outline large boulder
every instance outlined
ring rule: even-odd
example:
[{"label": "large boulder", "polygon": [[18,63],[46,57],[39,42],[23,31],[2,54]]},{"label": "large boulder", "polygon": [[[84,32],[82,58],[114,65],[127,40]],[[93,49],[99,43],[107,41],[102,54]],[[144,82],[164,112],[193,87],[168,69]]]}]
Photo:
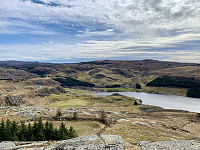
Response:
[{"label": "large boulder", "polygon": [[200,143],[199,143],[196,141],[160,141],[152,142],[146,141],[142,141],[138,143],[138,146],[140,146],[142,150],[200,150]]},{"label": "large boulder", "polygon": [[131,145],[123,140],[120,136],[114,135],[99,135],[101,136],[95,135],[92,135],[88,136],[80,137],[68,140],[65,140],[57,142],[56,143],[45,148],[43,149],[48,150],[57,150],[55,149],[64,150],[124,150],[124,148]]},{"label": "large boulder", "polygon": [[16,147],[16,145],[12,142],[8,141],[4,141],[0,143],[0,150],[9,150],[17,148]]}]

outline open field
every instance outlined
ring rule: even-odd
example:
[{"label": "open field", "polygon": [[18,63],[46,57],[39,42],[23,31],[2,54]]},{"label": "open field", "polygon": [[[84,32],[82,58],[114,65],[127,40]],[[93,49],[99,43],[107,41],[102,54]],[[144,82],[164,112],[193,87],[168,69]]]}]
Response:
[{"label": "open field", "polygon": [[[63,122],[67,128],[68,129],[71,127],[69,126],[73,126],[75,128],[78,135],[79,136],[94,135],[98,133],[96,132],[99,132],[103,127],[104,129],[105,125],[101,123],[94,121],[63,121]],[[52,122],[54,126],[54,127],[59,128],[59,126],[61,122],[62,121],[52,121]],[[29,122],[32,124],[33,124],[33,122]],[[45,123],[45,121],[42,122]]]},{"label": "open field", "polygon": [[[52,121],[55,126],[59,125],[61,121],[51,118],[55,116],[58,109],[62,112],[61,120],[63,120],[66,126],[69,128],[69,126],[73,126],[77,132],[79,136],[95,134],[113,134],[122,136],[126,141],[132,143],[134,145],[140,141],[151,141],[174,140],[192,140],[190,139],[198,140],[198,136],[200,125],[200,119],[197,113],[193,113],[184,111],[176,110],[171,110],[163,109],[159,107],[150,106],[146,105],[133,105],[133,101],[136,99],[123,96],[116,94],[109,96],[99,96],[91,95],[91,92],[81,90],[73,89],[67,89],[67,93],[63,93],[59,95],[52,94],[46,97],[47,103],[41,107],[35,107],[31,106],[10,108],[0,109],[0,120],[4,119],[5,120],[8,118],[12,120],[21,121],[32,122],[35,118],[42,117],[45,123],[45,120]],[[104,125],[104,124],[100,122],[101,114],[102,110],[104,110],[106,119],[108,124]],[[77,111],[79,119],[75,121],[73,120],[66,120],[65,121],[66,117],[72,118],[75,111],[76,113]],[[52,102],[53,99],[57,101]],[[104,131],[102,129],[105,127]]]},{"label": "open field", "polygon": [[[60,65],[56,64],[39,67],[35,66],[31,69],[21,65],[21,69],[30,73],[34,71],[36,73],[47,70],[42,74],[49,77],[41,78],[37,77],[20,80],[0,80],[0,100],[2,108],[0,110],[0,120],[6,120],[7,119],[19,121],[31,122],[40,117],[44,120],[52,121],[56,127],[61,121],[55,119],[56,113],[59,108],[62,113],[61,120],[63,120],[67,127],[72,126],[75,128],[79,136],[95,134],[114,134],[122,136],[126,141],[135,144],[140,141],[149,140],[147,141],[170,140],[199,140],[200,118],[198,114],[179,110],[169,110],[147,105],[135,105],[135,102],[140,103],[138,99],[128,97],[123,95],[115,94],[108,96],[102,96],[92,95],[93,91],[79,90],[77,86],[72,88],[61,87],[59,82],[53,80],[54,76],[72,77],[79,80],[94,83],[96,89],[104,91],[133,91],[180,95],[185,96],[188,89],[165,87],[147,87],[146,84],[161,75],[170,75],[199,78],[199,66],[196,64],[187,64],[151,61],[138,61],[134,62],[122,61],[100,61],[88,63],[72,64],[68,65],[64,64]],[[119,84],[123,87],[117,88],[104,88],[108,85],[112,85]],[[106,123],[101,122],[101,115],[104,111]],[[143,89],[135,89],[135,83],[140,83]],[[75,121],[73,118],[74,112],[77,112],[79,119]]]}]

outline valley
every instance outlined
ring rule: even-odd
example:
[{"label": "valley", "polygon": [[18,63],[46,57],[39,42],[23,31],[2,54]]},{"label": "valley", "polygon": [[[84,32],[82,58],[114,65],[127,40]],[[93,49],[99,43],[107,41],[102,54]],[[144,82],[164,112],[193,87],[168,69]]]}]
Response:
[{"label": "valley", "polygon": [[[200,117],[198,113],[180,110],[164,109],[160,107],[142,104],[142,100],[122,95],[116,92],[123,91],[132,91],[152,93],[171,94],[185,96],[187,95],[188,88],[175,87],[169,86],[165,87],[147,86],[148,83],[160,77],[167,76],[176,79],[191,80],[196,83],[200,83],[199,64],[195,64],[171,62],[162,62],[154,60],[134,61],[99,61],[70,64],[61,64],[30,62],[20,62],[14,61],[4,62],[0,62],[1,71],[0,76],[0,121],[8,119],[26,123],[32,123],[37,119],[42,118],[43,122],[50,121],[58,128],[61,121],[68,127],[73,126],[79,136],[98,135],[119,135],[127,142],[133,145],[128,149],[140,149],[137,143],[141,141],[160,141],[183,140],[194,140],[199,141],[200,125]],[[115,93],[109,95],[93,95],[97,91],[111,91]],[[136,87],[136,83],[140,85],[140,88]],[[56,115],[59,110],[61,115]]]}]

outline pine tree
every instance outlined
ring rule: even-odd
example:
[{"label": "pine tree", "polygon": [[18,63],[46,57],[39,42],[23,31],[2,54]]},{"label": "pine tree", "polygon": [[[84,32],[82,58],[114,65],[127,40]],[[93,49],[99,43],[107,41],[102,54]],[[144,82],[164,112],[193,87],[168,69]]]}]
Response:
[{"label": "pine tree", "polygon": [[30,138],[30,141],[36,141],[33,134],[32,134]]},{"label": "pine tree", "polygon": [[50,140],[55,140],[55,131],[52,121],[49,125],[48,131],[48,135],[47,139]]},{"label": "pine tree", "polygon": [[68,137],[68,139],[78,137],[77,133],[73,127],[71,125],[70,127],[67,135]]},{"label": "pine tree", "polygon": [[33,127],[29,122],[28,126],[24,123],[22,122],[19,126],[16,121],[13,121],[11,124],[10,120],[7,120],[6,123],[2,120],[0,124],[0,141],[8,140],[13,141],[28,141],[26,140],[33,141],[54,140],[63,140],[65,139],[77,137],[77,134],[74,128],[72,126],[68,131],[63,122],[60,123],[59,129],[55,128],[54,129],[53,123],[46,122],[45,125],[43,124],[41,119],[39,119],[37,123],[36,120],[33,125]]},{"label": "pine tree", "polygon": [[5,131],[5,125],[4,120],[2,120],[0,126],[0,141],[4,141],[5,139],[6,134]]},{"label": "pine tree", "polygon": [[59,128],[59,139],[62,140],[67,139],[67,135],[66,137],[68,131],[67,130],[64,123],[62,122],[64,121],[62,121]]},{"label": "pine tree", "polygon": [[5,138],[3,138],[7,141],[11,141],[12,139],[11,125],[11,123],[9,119],[8,118],[6,122],[5,133]]},{"label": "pine tree", "polygon": [[36,135],[36,140],[39,141],[44,141],[45,140],[45,136],[43,132],[42,128],[40,128],[38,133]]},{"label": "pine tree", "polygon": [[44,130],[44,126],[41,118],[38,120],[37,127],[39,131],[41,128],[42,132]]},{"label": "pine tree", "polygon": [[33,135],[35,140],[36,134],[38,132],[37,123],[35,119],[33,126],[33,130],[32,128],[33,132]]},{"label": "pine tree", "polygon": [[12,122],[12,126],[11,129],[12,135],[13,135],[11,140],[14,141],[18,141],[19,140],[18,135],[18,126],[15,120]]},{"label": "pine tree", "polygon": [[53,139],[56,140],[60,140],[60,137],[59,132],[57,128],[55,128],[54,131],[54,135]]},{"label": "pine tree", "polygon": [[14,132],[12,135],[11,141],[19,141],[19,139],[17,135],[18,134]]},{"label": "pine tree", "polygon": [[73,118],[74,120],[78,120],[79,119],[78,114],[78,112],[76,110],[73,114]]},{"label": "pine tree", "polygon": [[28,130],[26,125],[22,122],[21,125],[21,129],[19,135],[21,141],[26,141],[28,138]]},{"label": "pine tree", "polygon": [[20,141],[26,141],[26,140],[23,134],[21,134],[20,139]]},{"label": "pine tree", "polygon": [[31,140],[31,136],[33,136],[33,128],[31,124],[29,122],[28,127],[28,136],[27,137],[30,142]]},{"label": "pine tree", "polygon": [[12,122],[12,126],[11,129],[12,133],[17,133],[18,131],[18,126],[16,121],[15,120]]},{"label": "pine tree", "polygon": [[45,124],[44,132],[46,139],[46,140],[50,140],[48,139],[49,137],[49,123],[48,120]]},{"label": "pine tree", "polygon": [[60,109],[58,109],[56,113],[56,117],[61,117],[62,115],[62,113]]}]

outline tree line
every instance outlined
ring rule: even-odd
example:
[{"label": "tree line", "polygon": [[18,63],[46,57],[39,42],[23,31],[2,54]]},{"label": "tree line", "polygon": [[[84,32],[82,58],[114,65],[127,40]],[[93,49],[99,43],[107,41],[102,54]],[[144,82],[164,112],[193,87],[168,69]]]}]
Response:
[{"label": "tree line", "polygon": [[148,83],[147,82],[147,86],[151,86],[164,87],[172,87],[187,88],[200,87],[200,83],[198,82],[193,79],[181,77],[174,77],[165,76],[157,78],[156,79]]},{"label": "tree line", "polygon": [[178,77],[165,76],[157,78],[156,79],[146,84],[148,86],[166,87],[173,87],[184,88],[188,88],[188,91],[186,95],[187,97],[200,98],[200,85],[199,81],[198,81],[193,78],[179,77]]},{"label": "tree line", "polygon": [[53,80],[60,82],[61,84],[61,86],[82,86],[89,87],[93,87],[96,85],[88,82],[87,82],[74,79],[70,77],[64,77],[62,78],[56,78]]},{"label": "tree line", "polygon": [[0,141],[37,141],[56,140],[63,140],[77,137],[77,134],[74,128],[72,127],[71,127],[68,129],[66,128],[64,123],[62,122],[60,123],[59,128],[54,127],[53,123],[51,122],[46,121],[44,124],[42,121],[42,119],[40,119],[32,124],[30,122],[27,126],[25,123],[19,123],[14,120],[15,121],[10,121],[9,119],[5,121],[3,119],[0,124]]}]

